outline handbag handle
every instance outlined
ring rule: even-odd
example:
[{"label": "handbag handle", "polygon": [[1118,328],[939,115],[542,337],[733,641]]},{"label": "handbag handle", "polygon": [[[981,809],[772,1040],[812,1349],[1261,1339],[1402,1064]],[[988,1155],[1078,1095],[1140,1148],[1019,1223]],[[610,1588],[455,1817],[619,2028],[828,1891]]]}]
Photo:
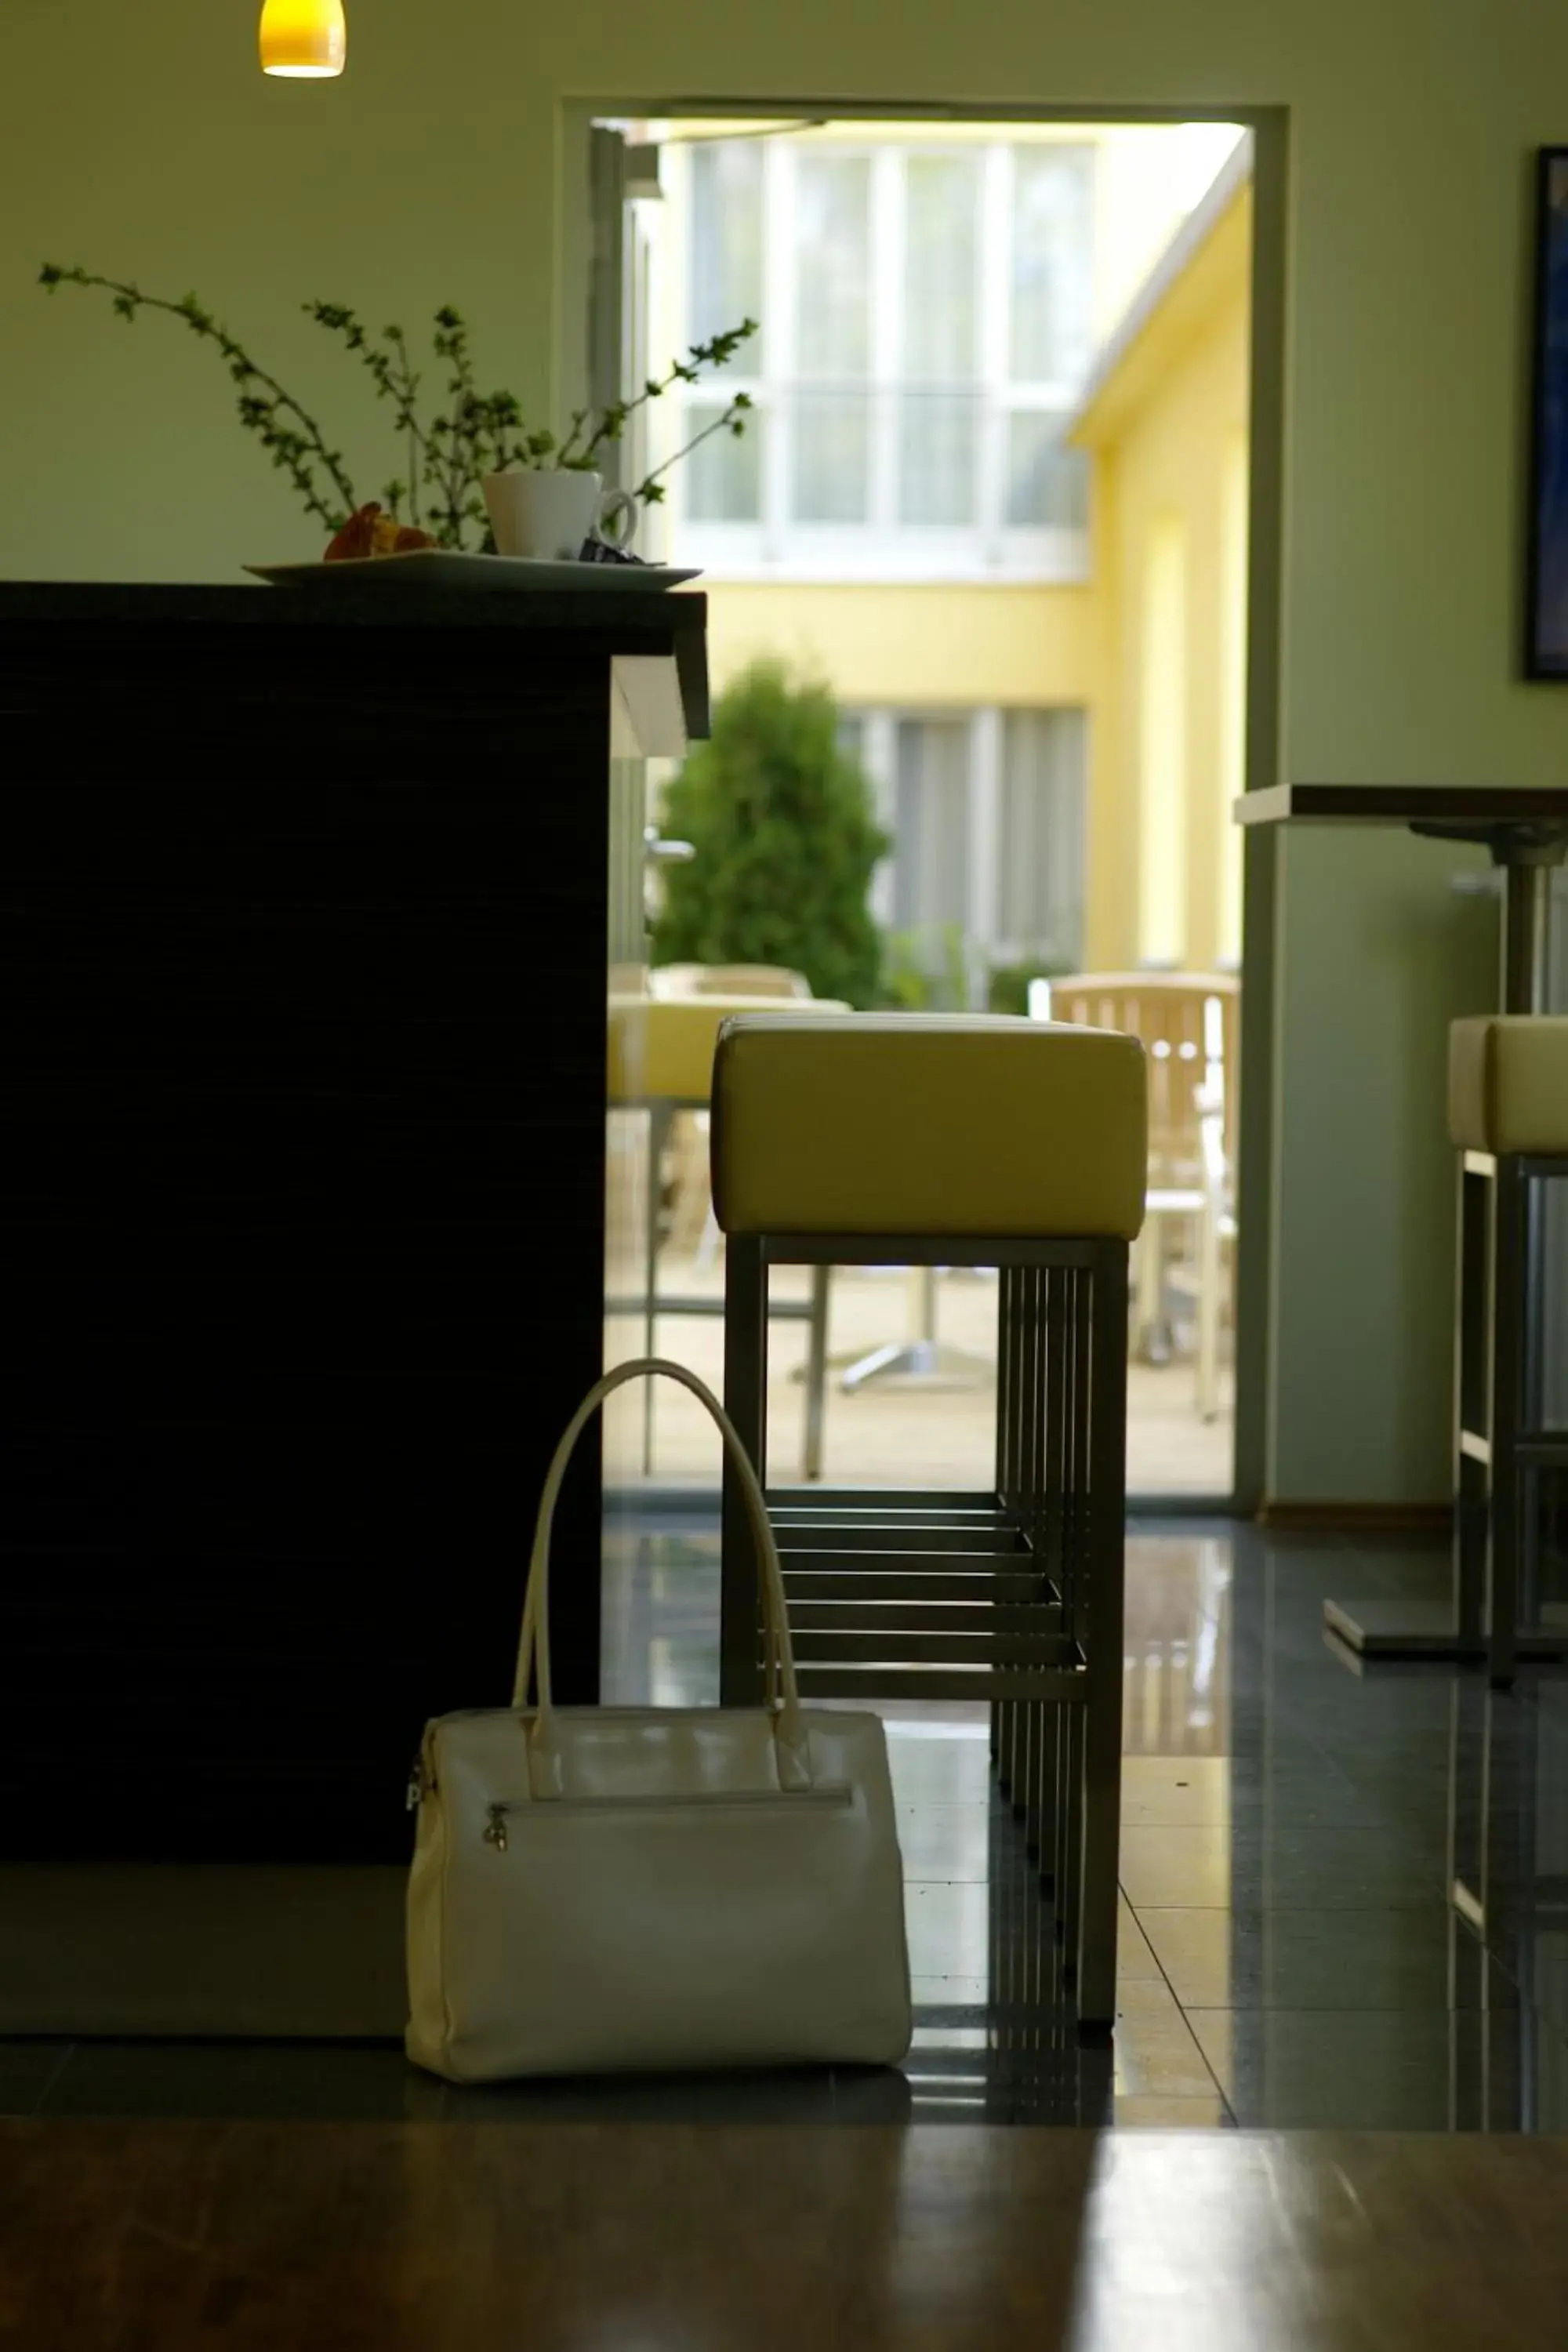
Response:
[{"label": "handbag handle", "polygon": [[531,1680],[537,1662],[538,1700],[534,1728],[548,1747],[548,1727],[552,1712],[549,1628],[549,1568],[553,1518],[562,1486],[579,1435],[610,1394],[635,1378],[663,1376],[678,1381],[697,1397],[717,1426],[742,1493],[754,1544],[764,1624],[764,1700],[773,1713],[782,1787],[810,1787],[810,1772],[780,1558],[761,1486],[736,1429],[715,1395],[699,1377],[669,1360],[647,1358],[620,1365],[601,1377],[577,1409],[555,1449],[542,1491],[531,1551],[511,1701],[514,1709],[526,1707]]}]

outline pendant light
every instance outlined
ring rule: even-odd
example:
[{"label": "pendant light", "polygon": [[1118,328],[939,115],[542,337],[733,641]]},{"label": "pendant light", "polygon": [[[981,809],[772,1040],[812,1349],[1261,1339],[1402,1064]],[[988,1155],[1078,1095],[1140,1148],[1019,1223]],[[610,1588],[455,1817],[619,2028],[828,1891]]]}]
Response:
[{"label": "pendant light", "polygon": [[264,0],[259,26],[259,58],[265,74],[287,78],[322,79],[342,75],[346,55],[346,26],[342,0]]}]

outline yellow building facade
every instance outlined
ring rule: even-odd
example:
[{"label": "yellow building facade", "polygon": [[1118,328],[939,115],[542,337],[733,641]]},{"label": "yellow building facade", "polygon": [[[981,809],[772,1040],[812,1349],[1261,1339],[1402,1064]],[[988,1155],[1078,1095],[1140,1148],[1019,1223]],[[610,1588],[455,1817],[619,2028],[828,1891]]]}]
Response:
[{"label": "yellow building facade", "polygon": [[1244,179],[1194,217],[1101,357],[1072,436],[1094,457],[1092,633],[1097,651],[1088,867],[1089,959],[1097,968],[1168,967],[1201,971],[1237,965],[1241,948],[1240,839],[1229,809],[1244,787],[1251,191]]},{"label": "yellow building facade", "polygon": [[[975,814],[973,857],[1003,872],[992,887],[978,871],[946,906],[978,944],[973,982],[984,985],[984,964],[1046,957],[1100,969],[1227,966],[1240,956],[1239,858],[1226,811],[1242,787],[1251,202],[1247,153],[1209,125],[1184,150],[1182,130],[1038,128],[1039,144],[1093,142],[1093,361],[1061,423],[1064,440],[1087,455],[1087,513],[1078,552],[1051,549],[1043,577],[994,545],[987,559],[942,553],[928,576],[903,552],[886,566],[857,555],[853,577],[786,538],[773,559],[748,540],[736,562],[692,520],[688,482],[674,476],[664,546],[679,560],[703,560],[710,604],[710,655],[719,688],[759,656],[779,656],[827,684],[869,742],[890,747],[893,729],[929,730],[928,762],[971,717],[976,729],[952,755],[985,770],[987,749],[1016,720],[1081,719],[1082,819],[1049,835],[1079,867],[1071,951],[1043,937],[1049,914],[1007,916],[1007,865],[1019,859],[1005,805]],[[658,338],[673,350],[691,307],[681,263],[693,185],[676,146],[668,241],[658,275],[666,313]],[[902,740],[877,773],[883,819],[897,835],[911,806],[894,776]],[[847,154],[899,140],[897,126],[830,133]],[[897,929],[900,907],[885,876],[877,911]],[[922,860],[931,866],[944,845],[939,814]],[[1060,760],[1047,737],[1036,745],[1036,766]]]}]

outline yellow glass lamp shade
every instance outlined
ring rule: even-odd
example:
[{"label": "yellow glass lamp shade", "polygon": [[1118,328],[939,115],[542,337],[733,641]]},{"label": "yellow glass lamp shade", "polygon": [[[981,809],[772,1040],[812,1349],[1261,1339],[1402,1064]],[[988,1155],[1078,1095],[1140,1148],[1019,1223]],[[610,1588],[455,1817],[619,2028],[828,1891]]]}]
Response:
[{"label": "yellow glass lamp shade", "polygon": [[287,78],[331,78],[342,73],[346,56],[346,26],[342,0],[264,0],[259,26],[259,51],[263,71],[269,75]]}]

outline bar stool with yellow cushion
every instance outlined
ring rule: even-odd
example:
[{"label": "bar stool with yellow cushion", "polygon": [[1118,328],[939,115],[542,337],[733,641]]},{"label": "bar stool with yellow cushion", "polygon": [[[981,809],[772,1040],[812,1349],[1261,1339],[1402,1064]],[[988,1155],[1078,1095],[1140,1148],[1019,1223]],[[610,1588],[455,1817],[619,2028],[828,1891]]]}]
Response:
[{"label": "bar stool with yellow cushion", "polygon": [[[712,1083],[714,1209],[727,1238],[725,1402],[764,1481],[768,1275],[775,1264],[955,1265],[1000,1269],[995,1480],[981,1494],[817,1488],[772,1491],[803,1688],[822,1698],[989,1702],[996,1766],[1054,1889],[1057,1922],[1076,1975],[1079,2025],[1108,2028],[1114,2013],[1121,1725],[1129,1247],[1143,1220],[1148,1099],[1142,1046],[1120,1034],[1002,1017],[857,1015],[815,1024],[795,1009],[730,1018],[720,1034]],[[760,1690],[760,1639],[737,1488],[725,1491],[721,1664],[723,1702],[744,1704]]]},{"label": "bar stool with yellow cushion", "polygon": [[[709,994],[659,998],[619,992],[609,999],[607,1094],[611,1108],[648,1113],[643,1291],[644,1354],[656,1354],[656,1323],[659,1315],[720,1316],[722,1301],[700,1297],[659,1297],[658,1287],[664,1161],[673,1119],[681,1110],[708,1110],[716,1038],[724,1021],[733,1015],[773,1006],[781,1000],[773,995]],[[809,1323],[803,1475],[814,1480],[821,1472],[829,1269],[823,1265],[815,1276],[809,1302],[783,1304],[773,1311],[781,1318]],[[792,1008],[808,1019],[843,1015],[849,1008],[836,1000],[808,999]],[[651,1469],[653,1382],[645,1385],[644,1467]],[[611,1300],[611,1313],[631,1304]]]},{"label": "bar stool with yellow cushion", "polygon": [[1455,1433],[1455,1593],[1460,1646],[1487,1652],[1493,1684],[1510,1684],[1520,1654],[1561,1657],[1568,1647],[1563,1627],[1521,1633],[1521,1587],[1536,1615],[1525,1571],[1534,1557],[1532,1507],[1541,1508],[1542,1475],[1568,1471],[1568,1429],[1548,1427],[1548,1374],[1568,1371],[1547,1352],[1563,1340],[1547,1326],[1548,1297],[1529,1294],[1527,1235],[1531,1218],[1542,1213],[1540,1184],[1568,1179],[1568,1017],[1501,1016],[1458,1021],[1450,1030],[1449,1129],[1459,1157]]}]

